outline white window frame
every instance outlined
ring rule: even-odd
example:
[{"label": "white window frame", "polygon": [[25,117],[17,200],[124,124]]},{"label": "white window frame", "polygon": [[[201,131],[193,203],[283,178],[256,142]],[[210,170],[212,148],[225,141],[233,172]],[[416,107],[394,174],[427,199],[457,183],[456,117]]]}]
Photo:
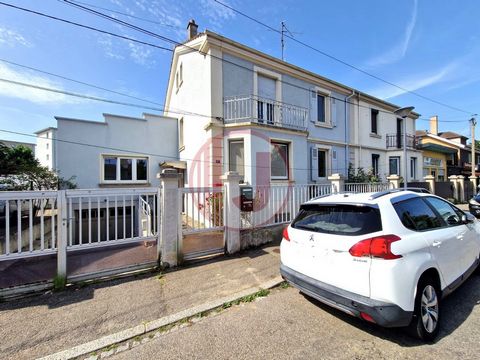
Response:
[{"label": "white window frame", "polygon": [[316,86],[314,90],[316,93],[316,104],[317,110],[318,108],[318,95],[324,96],[325,99],[324,104],[325,109],[324,110],[325,117],[325,121],[321,122],[322,121],[318,121],[318,110],[317,111],[317,114],[315,118],[315,125],[331,127],[332,126],[331,109],[331,91],[327,90],[327,89]]},{"label": "white window frame", "polygon": [[176,91],[178,92],[183,83],[183,63],[180,63],[179,67],[176,72],[175,77]]},{"label": "white window frame", "polygon": [[[412,179],[412,180],[416,178],[417,167],[418,165],[417,157],[410,157],[410,179]],[[414,170],[412,175],[412,164],[413,166],[413,170]]]},{"label": "white window frame", "polygon": [[[270,179],[273,180],[290,180],[291,174],[291,163],[292,145],[291,141],[288,141],[280,139],[270,139]],[[277,144],[286,145],[287,147],[287,162],[286,166],[287,174],[286,176],[272,176],[271,156],[272,146],[273,143]]]},{"label": "white window frame", "polygon": [[[315,147],[317,152],[317,180],[320,181],[325,181],[327,180],[331,170],[332,166],[331,161],[331,157],[332,147],[330,146],[321,145],[317,144]],[[319,151],[322,151],[326,153],[325,161],[326,169],[326,176],[324,177],[318,177],[319,171],[318,163],[319,159],[318,154]]]},{"label": "white window frame", "polygon": [[229,138],[227,139],[227,143],[228,155],[227,153],[228,159],[228,171],[232,171],[231,169],[230,156],[230,144],[233,143],[240,143],[240,141],[243,145],[243,157],[244,155],[243,162],[243,174],[241,174],[239,173],[242,178],[246,177],[245,176],[245,151],[245,139],[243,138]]},{"label": "white window frame", "polygon": [[[101,154],[100,159],[100,169],[101,167],[100,176],[100,183],[105,184],[147,184],[149,181],[149,168],[150,158],[147,156],[133,156],[122,154]],[[105,180],[104,161],[105,158],[117,158],[116,171],[116,180]],[[122,159],[132,159],[132,180],[120,180],[121,171],[120,170],[120,164]],[[145,180],[137,180],[137,160],[147,160],[147,171]]]},{"label": "white window frame", "polygon": [[[400,159],[400,157],[398,156],[390,156],[388,159],[388,174],[391,175],[396,175],[401,176]],[[394,174],[390,173],[390,161],[391,159],[395,159],[397,162],[397,170],[398,168],[397,174]]]}]

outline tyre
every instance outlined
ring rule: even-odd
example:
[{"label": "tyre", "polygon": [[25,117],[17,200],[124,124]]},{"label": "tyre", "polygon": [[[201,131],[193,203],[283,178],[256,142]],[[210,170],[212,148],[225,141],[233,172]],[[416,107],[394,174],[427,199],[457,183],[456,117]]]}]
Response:
[{"label": "tyre", "polygon": [[430,278],[424,278],[419,281],[417,288],[417,293],[415,301],[415,308],[413,317],[409,329],[411,334],[415,337],[426,342],[432,342],[437,337],[440,326],[440,293],[435,281]]}]

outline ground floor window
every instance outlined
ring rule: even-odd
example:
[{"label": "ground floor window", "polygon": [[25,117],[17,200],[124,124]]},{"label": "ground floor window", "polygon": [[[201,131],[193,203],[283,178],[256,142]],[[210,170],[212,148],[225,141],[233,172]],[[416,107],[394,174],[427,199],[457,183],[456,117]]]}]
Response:
[{"label": "ground floor window", "polygon": [[378,154],[372,154],[372,169],[373,175],[378,176],[379,172],[379,161],[380,155]]},{"label": "ground floor window", "polygon": [[327,176],[327,150],[319,149],[318,150],[318,177],[321,178],[326,178]]},{"label": "ground floor window", "polygon": [[148,177],[148,159],[146,158],[129,157],[119,156],[109,156],[105,155],[103,158],[103,182],[146,182]]},{"label": "ground floor window", "polygon": [[271,141],[271,179],[289,179],[289,173],[288,169],[289,165],[289,144],[285,143]]},{"label": "ground floor window", "polygon": [[417,158],[413,157],[411,157],[410,160],[410,175],[413,180],[414,178],[415,180],[416,176]]},{"label": "ground floor window", "polygon": [[243,179],[244,175],[244,140],[229,140],[229,171],[234,171],[238,173]]},{"label": "ground floor window", "polygon": [[400,175],[400,158],[398,157],[390,157],[389,160],[389,175]]}]

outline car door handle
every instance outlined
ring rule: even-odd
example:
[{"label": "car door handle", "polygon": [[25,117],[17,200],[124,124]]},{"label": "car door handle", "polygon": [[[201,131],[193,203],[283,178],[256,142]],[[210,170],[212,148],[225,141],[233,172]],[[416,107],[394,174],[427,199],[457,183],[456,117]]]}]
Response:
[{"label": "car door handle", "polygon": [[440,241],[435,240],[437,241],[433,241],[432,246],[438,247],[443,243]]}]

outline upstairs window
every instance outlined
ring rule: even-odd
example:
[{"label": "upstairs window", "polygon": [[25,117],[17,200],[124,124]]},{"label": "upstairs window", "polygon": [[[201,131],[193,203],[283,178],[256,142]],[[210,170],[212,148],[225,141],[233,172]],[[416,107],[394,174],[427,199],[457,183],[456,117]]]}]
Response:
[{"label": "upstairs window", "polygon": [[326,123],[326,98],[325,96],[321,94],[317,94],[317,122],[324,123]]},{"label": "upstairs window", "polygon": [[379,111],[375,109],[371,109],[371,133],[376,134],[378,134],[378,125],[377,123],[378,119],[378,115]]},{"label": "upstairs window", "polygon": [[103,156],[103,174],[102,181],[108,183],[112,183],[117,182],[122,183],[133,182],[142,183],[147,182],[148,176],[148,158],[142,158],[115,156]]}]

